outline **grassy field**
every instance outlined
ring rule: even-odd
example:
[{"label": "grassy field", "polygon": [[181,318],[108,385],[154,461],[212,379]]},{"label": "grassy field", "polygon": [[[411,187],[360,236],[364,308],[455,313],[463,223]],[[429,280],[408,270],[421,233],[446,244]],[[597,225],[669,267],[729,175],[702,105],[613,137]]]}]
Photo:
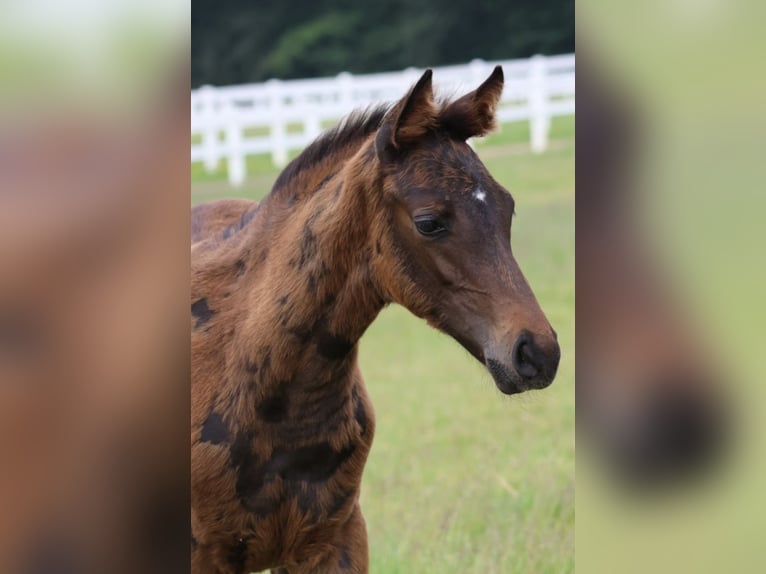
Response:
[{"label": "grassy field", "polygon": [[[515,254],[560,339],[562,358],[557,379],[547,390],[511,397],[501,395],[484,368],[452,341],[397,306],[386,309],[366,333],[360,346],[362,369],[376,409],[377,432],[363,481],[362,504],[368,527],[372,573],[392,574],[445,573],[561,574],[574,571],[574,169],[574,118],[554,121],[550,151],[540,155],[529,154],[526,124],[505,125],[500,132],[477,144],[477,150],[496,179],[514,194],[517,214],[511,235]],[[228,189],[222,172],[207,174],[193,166],[192,202],[231,196],[262,197],[277,175],[266,157],[248,161],[249,180],[241,190]]]}]

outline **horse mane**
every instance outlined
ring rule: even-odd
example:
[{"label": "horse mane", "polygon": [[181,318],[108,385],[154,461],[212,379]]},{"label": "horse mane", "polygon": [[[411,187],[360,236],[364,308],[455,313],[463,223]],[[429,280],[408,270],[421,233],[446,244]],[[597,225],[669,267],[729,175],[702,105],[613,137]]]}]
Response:
[{"label": "horse mane", "polygon": [[[286,187],[298,177],[332,155],[342,151],[355,151],[362,142],[380,127],[386,114],[393,108],[395,102],[375,105],[353,111],[338,124],[321,134],[284,168],[276,180],[271,190],[272,194]],[[444,96],[434,103],[434,116],[425,119],[425,131],[444,131],[451,137],[465,141],[471,137],[484,135],[495,128],[494,105],[480,101],[480,111],[476,112],[475,91],[453,101]]]},{"label": "horse mane", "polygon": [[272,191],[285,187],[299,174],[311,168],[330,155],[344,149],[349,149],[355,144],[359,144],[379,128],[391,104],[386,103],[353,111],[338,124],[322,134],[309,145],[284,168],[273,185]]}]

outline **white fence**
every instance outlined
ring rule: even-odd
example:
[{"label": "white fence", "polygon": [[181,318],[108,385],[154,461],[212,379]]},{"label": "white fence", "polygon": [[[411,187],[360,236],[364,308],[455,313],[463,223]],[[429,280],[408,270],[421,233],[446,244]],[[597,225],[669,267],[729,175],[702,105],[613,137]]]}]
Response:
[{"label": "white fence", "polygon": [[[229,183],[236,186],[243,183],[246,177],[246,156],[258,154],[271,154],[274,165],[285,166],[290,151],[302,149],[316,137],[327,123],[337,121],[354,109],[378,102],[398,100],[422,74],[422,70],[410,68],[397,72],[363,75],[340,74],[336,77],[282,81],[274,79],[264,83],[219,87],[205,86],[191,92],[191,162],[203,162],[206,171],[215,171],[220,161],[226,159]],[[460,95],[475,88],[487,77],[496,64],[504,66],[505,86],[497,117],[501,122],[530,121],[530,144],[533,151],[540,152],[546,149],[551,117],[575,114],[575,55],[536,56],[526,60],[490,61],[474,60],[468,64],[434,68],[435,89],[445,94]]]}]

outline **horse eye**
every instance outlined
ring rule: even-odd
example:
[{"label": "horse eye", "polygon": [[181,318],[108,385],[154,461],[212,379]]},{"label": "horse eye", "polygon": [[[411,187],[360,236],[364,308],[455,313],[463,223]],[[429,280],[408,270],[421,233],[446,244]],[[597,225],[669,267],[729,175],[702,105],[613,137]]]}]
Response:
[{"label": "horse eye", "polygon": [[414,220],[418,232],[425,236],[436,236],[446,231],[446,229],[439,220],[440,219],[430,216],[422,216],[424,217],[419,217]]}]

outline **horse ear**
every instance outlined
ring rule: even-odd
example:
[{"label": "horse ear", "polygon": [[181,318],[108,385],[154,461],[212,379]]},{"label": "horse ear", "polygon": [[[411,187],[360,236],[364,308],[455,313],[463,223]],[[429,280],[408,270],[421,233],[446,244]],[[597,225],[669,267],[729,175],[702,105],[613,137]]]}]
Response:
[{"label": "horse ear", "polygon": [[496,127],[495,111],[503,91],[504,79],[502,67],[497,65],[489,77],[478,88],[446,106],[440,114],[439,119],[442,126],[455,137],[464,140],[473,137],[485,135]]},{"label": "horse ear", "polygon": [[435,126],[437,112],[433,97],[432,78],[432,69],[427,69],[418,81],[403,98],[392,107],[383,119],[375,139],[378,155],[381,159],[386,158],[399,151],[408,144],[414,142]]}]

